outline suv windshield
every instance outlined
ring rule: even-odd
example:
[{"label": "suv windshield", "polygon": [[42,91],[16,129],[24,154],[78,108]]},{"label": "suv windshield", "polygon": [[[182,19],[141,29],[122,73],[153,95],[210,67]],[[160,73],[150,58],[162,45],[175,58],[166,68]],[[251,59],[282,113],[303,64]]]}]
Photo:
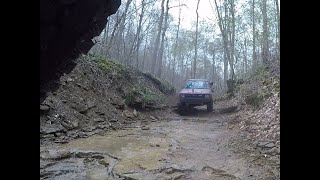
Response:
[{"label": "suv windshield", "polygon": [[209,87],[209,85],[207,81],[193,80],[189,80],[188,82],[187,80],[185,87],[183,88],[190,89],[208,89]]}]

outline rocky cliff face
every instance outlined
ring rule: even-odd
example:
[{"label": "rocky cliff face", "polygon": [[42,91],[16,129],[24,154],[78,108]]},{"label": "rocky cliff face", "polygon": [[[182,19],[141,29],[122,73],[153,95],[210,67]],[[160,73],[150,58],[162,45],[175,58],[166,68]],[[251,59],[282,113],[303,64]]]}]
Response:
[{"label": "rocky cliff face", "polygon": [[87,53],[93,45],[92,38],[99,35],[104,28],[107,22],[107,17],[115,13],[121,4],[121,0],[40,0],[40,102],[45,98],[46,92],[55,90],[59,85],[55,82],[65,73],[69,73],[76,65],[74,61],[81,53]]}]

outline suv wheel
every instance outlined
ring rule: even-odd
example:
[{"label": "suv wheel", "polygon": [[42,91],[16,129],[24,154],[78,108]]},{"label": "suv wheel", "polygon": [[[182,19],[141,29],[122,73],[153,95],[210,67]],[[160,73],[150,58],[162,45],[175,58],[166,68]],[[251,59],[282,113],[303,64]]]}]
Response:
[{"label": "suv wheel", "polygon": [[209,102],[208,104],[207,102],[207,110],[208,112],[212,112],[213,110],[213,102]]}]

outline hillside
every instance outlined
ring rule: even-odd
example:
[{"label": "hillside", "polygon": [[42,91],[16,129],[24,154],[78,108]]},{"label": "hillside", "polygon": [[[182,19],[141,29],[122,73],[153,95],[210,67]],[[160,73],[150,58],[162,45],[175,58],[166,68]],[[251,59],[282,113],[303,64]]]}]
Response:
[{"label": "hillside", "polygon": [[270,68],[263,68],[263,66],[242,83],[236,85],[236,90],[235,97],[229,99],[225,97],[216,100],[216,105],[224,110],[232,107],[235,112],[229,115],[230,119],[228,125],[229,129],[233,130],[238,134],[229,145],[242,155],[252,160],[252,162],[261,165],[267,160],[276,167],[274,173],[279,177],[280,163],[280,76],[279,69],[274,67]]},{"label": "hillside", "polygon": [[102,57],[82,55],[77,61],[77,65],[69,75],[64,74],[60,79],[60,86],[58,90],[52,93],[48,93],[48,97],[40,104],[40,143],[50,142],[65,143],[72,139],[78,138],[82,138],[107,131],[106,130],[123,128],[127,124],[138,121],[147,122],[157,120],[157,109],[166,108],[166,96],[174,93],[175,89],[171,84],[164,80],[159,79],[149,74],[143,73],[131,68],[124,67],[124,66]]}]

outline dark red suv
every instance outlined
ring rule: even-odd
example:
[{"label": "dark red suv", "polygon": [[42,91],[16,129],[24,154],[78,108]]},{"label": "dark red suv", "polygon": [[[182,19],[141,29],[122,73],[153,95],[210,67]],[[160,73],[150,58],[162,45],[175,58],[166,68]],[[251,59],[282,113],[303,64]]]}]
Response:
[{"label": "dark red suv", "polygon": [[182,110],[186,108],[192,108],[196,106],[199,106],[206,105],[208,111],[212,111],[213,109],[213,102],[212,91],[213,93],[212,87],[213,83],[205,79],[190,79],[186,81],[186,82],[183,89],[180,91],[179,95],[178,110]]}]

